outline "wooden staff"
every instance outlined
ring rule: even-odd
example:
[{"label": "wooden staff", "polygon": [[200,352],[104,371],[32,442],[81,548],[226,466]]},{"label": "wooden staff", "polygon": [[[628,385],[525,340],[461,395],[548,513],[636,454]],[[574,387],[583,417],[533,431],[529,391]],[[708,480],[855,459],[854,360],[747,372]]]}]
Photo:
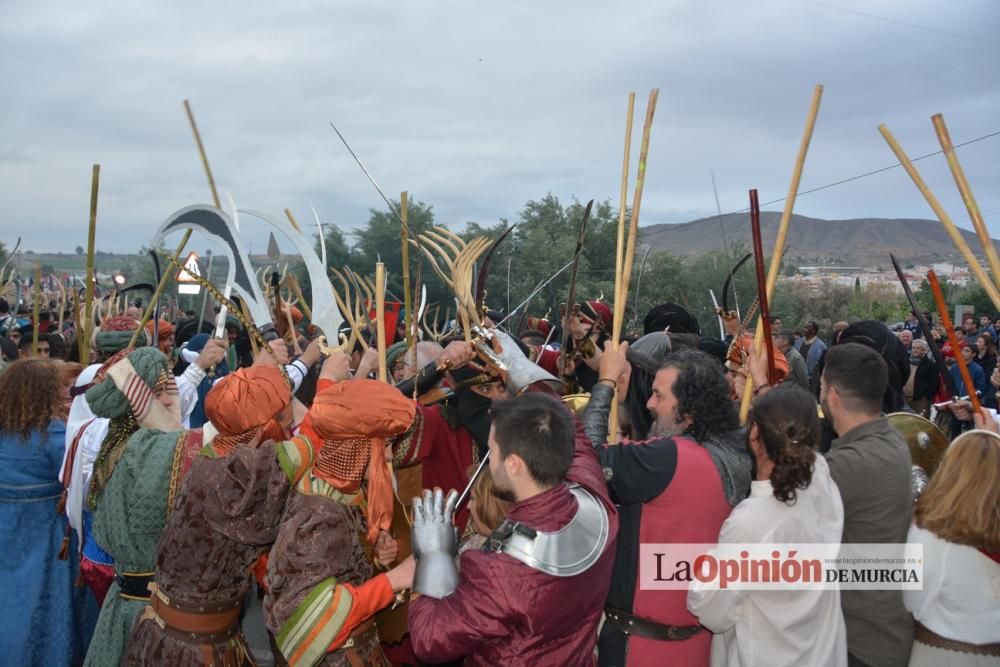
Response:
[{"label": "wooden staff", "polygon": [[[974,412],[978,414],[981,409],[976,390],[966,363],[961,354],[961,348],[948,312],[948,308],[944,298],[943,293],[935,272],[932,270],[926,275],[931,288],[941,322],[944,327],[956,361],[959,366],[960,373],[969,399],[972,404]],[[955,399],[961,398],[955,395]]]},{"label": "wooden staff", "polygon": [[91,193],[86,266],[86,275],[84,311],[86,325],[81,328],[81,334],[88,343],[93,333],[94,267],[97,207],[100,172],[100,164],[94,164],[92,168],[92,189]]},{"label": "wooden staff", "polygon": [[[618,351],[631,275],[645,175],[650,133],[658,96],[658,88],[650,91],[643,131],[631,217],[627,239],[623,238],[624,215],[627,193],[628,170],[634,102],[634,93],[630,93],[626,124],[626,144],[623,165],[619,219],[618,242],[616,249],[616,278],[612,330],[612,345]],[[613,398],[609,418],[609,443],[616,443],[620,440],[618,424],[617,400]]]},{"label": "wooden staff", "polygon": [[[215,183],[203,144],[188,100],[184,100],[183,104],[189,121],[208,181],[213,201],[215,207],[221,209],[221,203],[217,192]],[[129,346],[134,347],[139,336],[145,325],[149,320],[158,301],[162,295],[170,278],[170,272],[164,272],[158,285],[141,319],[139,328],[131,339]],[[176,262],[180,262],[181,256],[193,231],[189,228],[185,231],[173,257]]]},{"label": "wooden staff", "polygon": [[74,287],[73,292],[73,308],[74,322],[76,341],[80,363],[84,365],[89,365],[89,342],[86,338],[86,328],[83,324],[83,320],[78,291]]},{"label": "wooden staff", "polygon": [[32,356],[38,356],[39,332],[39,325],[40,303],[42,299],[41,280],[41,270],[40,263],[36,260],[35,271],[35,277],[33,289],[33,321],[32,346]]},{"label": "wooden staff", "polygon": [[884,123],[877,128],[944,227],[946,232],[963,256],[970,269],[989,296],[996,310],[1000,311],[1000,293],[993,281],[989,278],[955,225],[925,182],[900,145]]},{"label": "wooden staff", "polygon": [[[813,133],[823,91],[823,85],[816,85],[813,94],[802,138],[794,167],[792,176],[769,267],[766,289],[767,298],[772,298],[780,270],[787,235],[811,138]],[[753,380],[748,376],[746,382],[740,408],[740,423],[746,423],[753,394]],[[757,324],[754,341],[754,349],[758,351],[764,337],[762,317]]]},{"label": "wooden staff", "polygon": [[386,340],[384,327],[385,303],[385,265],[381,262],[376,263],[375,280],[376,320],[376,328],[378,359],[378,379],[382,382],[388,382],[386,352]]},{"label": "wooden staff", "polygon": [[1000,260],[976,201],[955,151],[946,125],[941,113],[931,117],[938,139],[948,163],[981,244],[990,269],[995,286],[1000,290]]}]

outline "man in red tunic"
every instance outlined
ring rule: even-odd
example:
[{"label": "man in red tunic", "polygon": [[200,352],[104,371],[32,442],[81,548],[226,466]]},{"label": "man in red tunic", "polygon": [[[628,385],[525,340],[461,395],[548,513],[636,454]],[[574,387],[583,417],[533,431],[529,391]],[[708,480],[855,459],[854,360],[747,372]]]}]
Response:
[{"label": "man in red tunic", "polygon": [[465,665],[593,665],[596,634],[610,580],[617,529],[617,515],[606,489],[603,473],[588,440],[569,410],[537,382],[526,395],[493,404],[489,444],[490,470],[498,496],[513,502],[504,522],[491,536],[485,549],[462,552],[460,574],[454,571],[454,534],[450,519],[454,495],[443,510],[440,489],[433,499],[427,491],[423,502],[415,500],[413,542],[417,560],[413,591],[422,595],[410,603],[409,625],[415,652],[421,660],[436,663],[465,657]]}]

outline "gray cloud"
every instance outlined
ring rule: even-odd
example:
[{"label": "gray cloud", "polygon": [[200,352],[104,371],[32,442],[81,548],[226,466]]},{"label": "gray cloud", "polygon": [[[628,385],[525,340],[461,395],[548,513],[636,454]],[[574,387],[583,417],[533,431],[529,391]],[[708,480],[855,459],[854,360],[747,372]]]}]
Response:
[{"label": "gray cloud", "polygon": [[[625,8],[602,2],[286,2],[266,7],[252,3],[119,3],[7,2],[0,9],[0,99],[6,112],[0,120],[0,240],[24,235],[26,249],[68,251],[85,241],[91,163],[102,163],[99,249],[130,252],[147,241],[155,226],[179,207],[210,198],[180,102],[190,97],[218,183],[242,206],[278,212],[288,206],[304,219],[312,202],[325,219],[347,228],[358,226],[381,201],[326,124],[333,119],[392,197],[404,188],[435,207],[439,222],[454,225],[514,217],[526,200],[543,196],[617,199],[627,90],[637,95],[633,172],[648,89],[660,87],[643,209],[643,223],[681,222],[715,212],[708,170],[715,169],[724,211],[744,208],[748,187],[758,187],[765,202],[785,195],[814,83],[827,87],[801,186],[809,188],[891,164],[894,158],[874,127],[885,121],[912,156],[938,150],[929,115],[943,112],[956,142],[1000,130],[1000,47],[852,15],[795,0],[660,2]],[[795,210],[814,217],[930,217],[930,211],[904,173],[898,169],[800,198]],[[986,39],[1000,22],[1000,6],[992,0],[972,0],[945,8],[928,0],[886,0],[875,7],[857,0],[836,0],[841,6]],[[997,138],[962,148],[959,155],[995,235],[1000,235],[1000,168]],[[917,164],[958,223],[968,220],[941,157]],[[248,236],[254,250],[263,250],[267,232],[257,227]]]}]

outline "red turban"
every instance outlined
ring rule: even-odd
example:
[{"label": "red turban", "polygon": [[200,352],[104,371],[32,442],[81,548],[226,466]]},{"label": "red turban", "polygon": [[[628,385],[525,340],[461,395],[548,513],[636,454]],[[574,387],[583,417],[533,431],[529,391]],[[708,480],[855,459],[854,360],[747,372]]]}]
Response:
[{"label": "red turban", "polygon": [[237,444],[248,442],[289,404],[291,397],[290,389],[281,371],[277,367],[260,365],[243,368],[227,375],[218,381],[205,398],[205,413],[210,422],[218,429],[219,433],[213,444],[222,451],[227,451]]},{"label": "red turban", "polygon": [[[161,319],[157,321],[157,335],[160,340],[162,340],[174,334],[175,330],[174,326],[166,320]],[[151,320],[146,323],[146,329],[151,336],[153,332],[153,321]]]},{"label": "red turban", "polygon": [[367,508],[370,541],[373,545],[380,529],[387,531],[393,518],[392,483],[384,451],[386,439],[406,431],[412,424],[416,409],[415,402],[407,398],[391,385],[373,380],[358,379],[337,383],[317,393],[301,430],[320,438],[323,444],[315,458],[314,473],[344,493],[357,493],[367,467],[368,473]]}]

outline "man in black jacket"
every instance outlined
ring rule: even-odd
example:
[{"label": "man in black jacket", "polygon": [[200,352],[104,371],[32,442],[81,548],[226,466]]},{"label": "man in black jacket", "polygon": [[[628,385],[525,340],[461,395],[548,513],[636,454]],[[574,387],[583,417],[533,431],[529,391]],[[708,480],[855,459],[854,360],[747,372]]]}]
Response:
[{"label": "man in black jacket", "polygon": [[939,386],[940,378],[936,367],[928,352],[928,344],[922,339],[915,339],[912,344],[909,361],[910,367],[910,375],[903,389],[904,397],[908,406],[921,416],[928,417],[929,409]]}]

